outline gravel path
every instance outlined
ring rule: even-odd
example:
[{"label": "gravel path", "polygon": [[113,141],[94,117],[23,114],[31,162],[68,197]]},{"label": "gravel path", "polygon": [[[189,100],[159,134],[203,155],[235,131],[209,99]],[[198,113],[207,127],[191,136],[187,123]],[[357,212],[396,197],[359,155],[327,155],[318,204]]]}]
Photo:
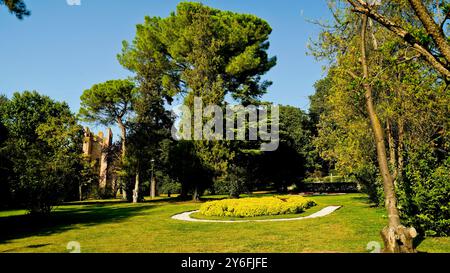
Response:
[{"label": "gravel path", "polygon": [[187,212],[175,215],[170,218],[182,221],[194,222],[215,223],[236,223],[259,222],[275,222],[296,221],[306,219],[316,218],[323,217],[329,215],[337,210],[341,208],[341,206],[329,206],[315,213],[305,217],[291,218],[274,219],[256,220],[210,220],[194,219],[189,216],[194,213],[199,212],[198,210],[196,211]]}]

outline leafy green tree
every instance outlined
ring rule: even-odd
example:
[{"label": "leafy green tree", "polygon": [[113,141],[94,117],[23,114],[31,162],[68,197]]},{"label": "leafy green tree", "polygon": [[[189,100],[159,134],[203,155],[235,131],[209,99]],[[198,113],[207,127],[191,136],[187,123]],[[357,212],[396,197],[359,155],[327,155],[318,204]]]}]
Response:
[{"label": "leafy green tree", "polygon": [[126,151],[127,145],[127,130],[129,118],[133,115],[133,107],[137,92],[135,84],[129,80],[113,80],[103,83],[94,85],[92,88],[84,91],[81,97],[81,105],[79,113],[83,120],[89,122],[98,123],[105,126],[118,125],[121,132],[122,144],[122,161],[124,161],[127,153]]},{"label": "leafy green tree", "polygon": [[[441,118],[448,115],[448,108],[441,107],[441,103],[448,105],[448,92],[442,91],[447,89],[446,85],[442,84],[442,79],[447,83],[450,77],[449,71],[450,51],[448,20],[449,1],[427,1],[415,0],[368,3],[360,0],[355,1],[347,0],[352,7],[352,11],[366,16],[377,23],[377,27],[384,28],[399,39],[404,47],[408,46],[414,54],[404,59],[413,59],[420,58],[424,60],[424,64],[416,65],[413,71],[416,75],[422,75],[425,66],[432,69],[431,74],[437,73],[441,76],[430,82],[426,80],[429,85],[429,90],[421,88],[414,88],[414,96],[410,96],[411,100],[406,99],[410,95],[402,90],[411,91],[404,88],[406,80],[419,86],[423,81],[412,76],[411,72],[404,73],[404,65],[394,79],[400,78],[401,87],[395,93],[397,98],[402,101],[401,106],[403,110],[398,112],[398,123],[391,125],[392,120],[387,120],[387,133],[389,142],[395,146],[395,130],[398,130],[397,161],[392,160],[390,165],[395,167],[394,175],[400,183],[401,205],[401,211],[409,223],[414,223],[420,229],[429,235],[435,233],[436,227],[448,220],[449,216],[444,213],[436,213],[434,217],[429,217],[432,213],[427,213],[424,208],[431,209],[438,204],[437,200],[445,201],[439,198],[448,193],[448,188],[444,184],[449,182],[444,176],[441,180],[435,174],[443,171],[448,152],[448,118]],[[416,174],[412,175],[411,169],[417,170],[424,165],[434,166],[431,171],[425,172],[429,176],[421,176],[420,182]],[[420,161],[414,160],[418,154],[433,154],[438,161],[434,163],[431,157]],[[423,181],[427,181],[428,187],[423,187]],[[428,198],[417,198],[420,194]],[[391,159],[396,157],[391,151]],[[421,115],[413,115],[419,111]],[[435,193],[437,198],[431,198]],[[433,232],[428,232],[430,227]],[[426,147],[427,152],[422,151]],[[429,206],[423,206],[428,202]],[[405,168],[409,171],[404,173]]]},{"label": "leafy green tree", "polygon": [[[273,67],[276,62],[276,58],[269,58],[267,52],[269,47],[268,38],[271,32],[270,26],[264,21],[252,15],[238,14],[210,8],[198,3],[180,3],[176,11],[166,18],[150,17],[145,17],[145,23],[137,26],[136,36],[132,44],[125,41],[123,51],[119,58],[120,62],[127,68],[137,73],[138,78],[145,78],[145,83],[151,80],[144,75],[154,76],[164,88],[164,94],[173,95],[191,91],[197,95],[210,92],[213,86],[220,87],[220,91],[210,95],[218,97],[214,100],[222,102],[222,96],[230,91],[235,98],[248,102],[264,93],[271,82],[261,81],[261,76]],[[160,72],[166,72],[159,76]]]},{"label": "leafy green tree", "polygon": [[121,162],[122,168],[118,173],[121,177],[121,184],[124,198],[131,199],[129,181],[131,174],[123,172],[130,169],[131,163],[127,161],[127,136],[134,113],[134,106],[138,92],[134,83],[129,80],[111,80],[104,83],[96,84],[90,89],[84,91],[81,97],[81,105],[79,113],[84,121],[101,124],[105,126],[117,125],[121,133]]},{"label": "leafy green tree", "polygon": [[414,251],[411,238],[415,233],[400,224],[400,215],[412,210],[405,209],[405,200],[413,201],[408,198],[398,201],[398,196],[405,197],[404,189],[411,188],[413,181],[410,177],[405,179],[405,166],[411,167],[415,164],[412,160],[414,154],[424,143],[431,144],[428,148],[432,150],[447,150],[446,130],[448,122],[445,117],[449,111],[440,104],[448,100],[443,82],[433,70],[425,68],[417,52],[388,30],[375,24],[366,17],[352,14],[352,9],[336,9],[336,26],[322,32],[319,43],[321,50],[313,53],[318,57],[328,57],[331,63],[328,76],[332,83],[325,101],[328,105],[319,122],[319,134],[315,142],[321,151],[322,156],[335,160],[337,168],[346,173],[372,175],[374,167],[378,165],[378,179],[381,183],[390,221],[388,227],[383,230],[386,251]]},{"label": "leafy green tree", "polygon": [[[169,102],[178,95],[185,95],[184,104],[193,109],[194,105],[194,98],[198,97],[202,98],[205,104],[215,104],[223,107],[226,95],[230,94],[234,99],[246,105],[257,102],[261,96],[265,93],[270,82],[261,80],[261,76],[271,69],[276,63],[276,58],[269,58],[267,52],[269,47],[268,38],[271,32],[270,26],[264,21],[254,16],[222,11],[208,7],[198,3],[180,3],[176,11],[166,18],[152,17],[146,17],[144,24],[138,25],[135,39],[131,44],[125,41],[122,54],[118,56],[122,65],[135,73],[140,85],[149,90],[157,90],[158,94]],[[211,169],[218,178],[224,174],[235,156],[228,142],[194,141],[197,156],[205,167]],[[199,188],[194,191],[199,192]]]},{"label": "leafy green tree", "polygon": [[[0,145],[4,143],[7,140],[8,136],[8,132],[6,127],[4,126],[2,117],[0,115]],[[9,100],[8,99],[5,95],[0,95],[0,110],[2,110],[4,106],[5,107]]]},{"label": "leafy green tree", "polygon": [[[10,162],[7,156],[5,143],[9,137],[8,131],[6,127],[3,123],[3,116],[0,115],[0,177],[3,177],[0,180],[0,207],[7,206],[10,202],[10,198],[11,196],[9,188],[9,178],[11,173],[11,169]],[[7,97],[3,95],[0,95],[0,113],[4,111],[3,109],[8,101]]]},{"label": "leafy green tree", "polygon": [[151,183],[156,183],[157,177],[155,174],[155,170],[162,172],[166,171],[168,163],[164,161],[163,156],[164,158],[167,148],[166,143],[171,136],[170,131],[170,123],[164,126],[158,116],[154,116],[152,120],[147,119],[147,123],[141,120],[134,123],[131,127],[129,138],[129,149],[127,157],[127,174],[129,175],[134,174],[134,186],[132,190],[135,197],[134,202],[137,202],[142,199],[144,194],[140,190],[142,186],[142,181],[150,181],[150,196],[156,196],[157,184],[153,188]]},{"label": "leafy green tree", "polygon": [[272,184],[279,192],[286,192],[289,186],[299,183],[306,175],[314,170],[314,163],[310,161],[314,149],[311,142],[311,137],[310,123],[308,115],[300,109],[292,106],[280,106],[280,141],[279,148],[273,152],[265,152],[252,159],[257,161],[254,172],[258,174],[258,180],[264,184]]},{"label": "leafy green tree", "polygon": [[318,130],[317,124],[318,125],[321,119],[322,115],[327,114],[329,110],[329,107],[327,101],[328,96],[330,96],[330,91],[333,83],[331,77],[326,77],[314,83],[315,93],[309,97],[310,101],[309,113],[309,117],[311,121],[311,129],[313,134],[317,136]]},{"label": "leafy green tree", "polygon": [[[146,69],[146,74],[142,75],[137,72],[136,79],[138,85],[136,89],[136,97],[134,100],[134,108],[135,116],[130,123],[130,152],[128,156],[130,161],[129,167],[129,171],[140,175],[135,177],[134,191],[142,195],[139,190],[142,184],[137,178],[142,181],[149,180],[151,184],[157,182],[157,177],[150,172],[155,168],[163,173],[167,168],[166,163],[161,158],[166,150],[164,142],[171,138],[171,129],[173,124],[172,113],[165,109],[165,104],[171,102],[171,98],[165,94],[161,84],[157,80],[163,73],[162,68],[158,66],[159,62],[153,66],[148,66],[145,64],[135,63],[135,67],[130,67],[129,70],[135,70]],[[151,187],[153,191],[157,189],[157,186]],[[153,196],[157,193],[153,192],[149,194]],[[146,68],[141,68],[142,64]]]},{"label": "leafy green tree", "polygon": [[5,5],[8,9],[10,13],[14,14],[17,18],[21,20],[22,19],[26,16],[28,16],[31,14],[29,10],[27,10],[26,6],[23,0],[0,0],[0,6],[3,5]]},{"label": "leafy green tree", "polygon": [[[80,173],[81,178],[78,185],[77,200],[82,201],[90,197],[99,198],[103,198],[102,194],[98,192],[98,184],[100,176],[98,172],[96,166],[95,168],[96,162],[94,161],[85,160],[82,161]],[[118,191],[113,190],[114,193]]]},{"label": "leafy green tree", "polygon": [[82,163],[82,129],[77,123],[77,118],[71,113],[67,104],[53,101],[48,97],[32,92],[26,91],[22,93],[15,93],[9,102],[2,106],[2,119],[10,135],[6,142],[7,156],[12,165],[12,173],[9,188],[14,194],[14,198],[17,203],[23,205],[33,214],[48,214],[54,205],[69,198],[71,193],[78,185],[81,178],[80,174]]},{"label": "leafy green tree", "polygon": [[166,160],[170,163],[168,173],[177,181],[181,184],[181,198],[187,198],[191,192],[194,200],[199,198],[200,193],[209,188],[212,188],[213,177],[213,173],[210,169],[205,167],[201,160],[198,156],[195,149],[194,142],[182,140],[171,145],[169,154]]},{"label": "leafy green tree", "polygon": [[247,174],[247,170],[242,167],[234,165],[231,165],[228,170],[225,176],[218,181],[215,185],[215,189],[219,192],[224,192],[228,194],[232,198],[239,198],[241,194],[245,192],[249,192],[248,185],[249,185],[248,180]]},{"label": "leafy green tree", "polygon": [[[326,77],[314,83],[315,93],[309,97],[310,101],[310,105],[308,113],[309,117],[309,129],[313,140],[319,136],[319,125],[322,117],[327,115],[330,111],[329,106],[327,101],[329,96],[331,95],[331,89],[333,83],[331,77]],[[333,160],[324,160],[320,155],[318,149],[313,148],[310,152],[308,157],[310,164],[310,166],[314,165],[310,171],[310,176],[321,177],[329,175],[331,170],[334,168],[333,164]],[[314,146],[314,142],[312,140],[310,145]]]},{"label": "leafy green tree", "polygon": [[[405,179],[408,183],[402,183],[399,200],[402,207],[401,211],[405,220],[410,224],[415,226],[425,236],[448,236],[450,233],[450,209],[448,205],[449,201],[450,185],[450,156],[439,154],[439,151],[431,149],[424,143],[421,149],[414,152],[410,157],[409,162],[406,166]],[[442,160],[440,159],[444,156],[448,156]]]},{"label": "leafy green tree", "polygon": [[162,194],[166,194],[169,196],[167,197],[172,197],[173,194],[180,194],[182,185],[180,183],[173,179],[167,174],[161,171],[156,171],[155,174],[156,178],[159,182],[157,186],[158,186],[158,192]]}]

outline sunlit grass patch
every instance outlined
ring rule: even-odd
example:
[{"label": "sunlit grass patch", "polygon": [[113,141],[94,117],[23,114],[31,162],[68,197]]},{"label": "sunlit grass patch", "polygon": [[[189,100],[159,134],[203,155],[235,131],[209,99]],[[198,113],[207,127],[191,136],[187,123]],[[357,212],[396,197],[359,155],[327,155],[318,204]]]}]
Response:
[{"label": "sunlit grass patch", "polygon": [[[307,197],[315,201],[318,205],[305,211],[301,216],[307,216],[329,206],[343,206],[330,216],[299,221],[275,222],[260,222],[227,224],[221,223],[199,223],[174,220],[171,216],[188,211],[198,210],[202,204],[197,202],[180,202],[176,200],[149,202],[140,204],[114,203],[98,203],[90,202],[86,205],[59,206],[47,219],[37,222],[27,216],[25,211],[4,211],[0,213],[0,252],[26,252],[53,253],[68,252],[67,244],[72,241],[80,242],[82,253],[172,253],[176,252],[191,253],[297,253],[307,252],[320,253],[348,252],[367,253],[367,244],[374,241],[383,244],[379,232],[387,223],[385,208],[375,208],[368,203],[367,197],[361,194],[350,194],[346,195],[332,195]],[[450,238],[427,238],[417,246],[420,252],[450,252]],[[260,217],[288,218],[292,215]]]}]

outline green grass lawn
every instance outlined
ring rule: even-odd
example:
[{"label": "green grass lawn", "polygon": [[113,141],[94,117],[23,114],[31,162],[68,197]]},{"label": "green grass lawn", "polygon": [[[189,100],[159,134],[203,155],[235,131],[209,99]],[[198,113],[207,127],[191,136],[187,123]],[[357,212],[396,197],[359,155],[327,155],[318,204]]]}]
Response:
[{"label": "green grass lawn", "polygon": [[[344,207],[331,215],[321,218],[287,222],[241,223],[202,223],[184,222],[171,219],[172,215],[187,211],[197,210],[201,203],[179,203],[165,199],[136,205],[117,202],[106,202],[86,205],[74,204],[58,207],[51,216],[38,222],[25,215],[23,211],[14,211],[0,212],[0,252],[66,252],[67,242],[74,241],[81,243],[81,252],[140,252],[184,252],[238,252],[275,252],[280,253],[317,252],[367,252],[366,247],[369,242],[375,241],[380,242],[379,232],[387,220],[383,209],[371,208],[362,194],[336,196],[320,196],[312,197],[319,205],[306,213],[331,205],[340,205]],[[450,252],[450,238],[432,238],[424,241],[419,245],[419,250],[425,252]]]}]

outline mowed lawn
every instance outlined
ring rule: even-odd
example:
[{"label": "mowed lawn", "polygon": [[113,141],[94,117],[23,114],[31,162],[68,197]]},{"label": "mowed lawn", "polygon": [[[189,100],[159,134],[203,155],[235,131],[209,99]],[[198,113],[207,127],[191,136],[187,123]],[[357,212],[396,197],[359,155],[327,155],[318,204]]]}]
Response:
[{"label": "mowed lawn", "polygon": [[[126,253],[159,252],[166,253],[177,252],[214,253],[218,252],[255,253],[265,252],[288,253],[315,252],[368,252],[366,248],[369,242],[380,242],[379,232],[387,220],[383,209],[370,207],[364,195],[358,194],[312,197],[319,205],[315,210],[331,205],[339,205],[343,207],[331,215],[321,218],[287,222],[235,223],[203,223],[183,222],[170,219],[173,214],[199,209],[201,203],[179,202],[163,200],[135,205],[117,202],[63,206],[57,208],[50,217],[39,221],[33,220],[22,211],[0,211],[0,253],[13,252],[67,252],[67,244],[72,241],[79,242],[83,253],[112,252]],[[450,238],[430,238],[418,245],[421,252],[450,252]]]}]

